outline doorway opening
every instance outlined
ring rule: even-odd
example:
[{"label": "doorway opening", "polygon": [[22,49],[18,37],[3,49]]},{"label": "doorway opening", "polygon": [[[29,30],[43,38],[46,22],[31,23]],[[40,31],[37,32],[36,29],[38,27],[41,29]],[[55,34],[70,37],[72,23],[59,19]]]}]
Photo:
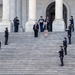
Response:
[{"label": "doorway opening", "polygon": [[[46,10],[46,18],[48,16],[50,20],[50,27],[49,31],[52,32],[52,24],[55,18],[55,2],[51,2],[53,3],[49,4]],[[65,30],[67,27],[67,9],[65,5],[63,3],[63,19],[65,23]]]}]

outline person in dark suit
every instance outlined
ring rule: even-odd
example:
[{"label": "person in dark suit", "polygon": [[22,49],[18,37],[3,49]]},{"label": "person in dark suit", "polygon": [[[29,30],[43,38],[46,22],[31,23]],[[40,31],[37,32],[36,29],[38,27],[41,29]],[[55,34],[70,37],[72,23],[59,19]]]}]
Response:
[{"label": "person in dark suit", "polygon": [[59,57],[60,57],[61,65],[59,66],[64,66],[63,57],[64,57],[63,46],[60,46]]},{"label": "person in dark suit", "polygon": [[14,23],[14,32],[18,32],[19,28],[18,25],[19,27],[19,20],[17,16],[16,19],[15,17],[13,21]]},{"label": "person in dark suit", "polygon": [[13,21],[14,23],[14,32],[16,32],[16,19],[15,17]]},{"label": "person in dark suit", "polygon": [[71,28],[72,26],[72,31],[74,31],[74,20],[72,15],[71,17],[70,22]]},{"label": "person in dark suit", "polygon": [[38,34],[39,26],[37,21],[33,26],[34,33],[34,37],[38,37]]},{"label": "person in dark suit", "polygon": [[45,20],[46,23],[47,21],[47,30],[50,31],[50,21],[48,15]]},{"label": "person in dark suit", "polygon": [[8,28],[6,28],[5,33],[5,45],[8,45],[8,39],[9,35]]},{"label": "person in dark suit", "polygon": [[65,36],[64,39],[63,44],[65,55],[67,55],[67,38]]},{"label": "person in dark suit", "polygon": [[[68,36],[69,44],[71,44],[71,31],[72,30],[68,29]],[[69,27],[70,29],[70,26]]]},{"label": "person in dark suit", "polygon": [[40,28],[40,32],[44,32],[43,31],[44,20],[42,16],[40,16],[40,18],[38,22],[39,22]]}]

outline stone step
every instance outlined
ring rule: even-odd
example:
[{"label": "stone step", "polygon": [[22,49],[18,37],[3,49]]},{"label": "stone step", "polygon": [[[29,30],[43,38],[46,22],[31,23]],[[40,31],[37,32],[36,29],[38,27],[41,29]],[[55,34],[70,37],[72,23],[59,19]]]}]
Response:
[{"label": "stone step", "polygon": [[44,37],[44,33],[39,33],[39,37],[38,38],[34,38],[33,33],[10,33],[9,40],[9,45],[5,46],[4,43],[4,33],[1,33],[0,36],[1,36],[0,39],[2,42],[2,49],[0,51],[0,75],[64,75],[62,74],[67,75],[75,75],[75,59],[74,61],[75,55],[75,42],[74,37],[75,39],[75,33],[73,33],[72,40],[72,44],[70,45],[68,45],[68,55],[64,57],[64,66],[62,67],[58,65],[60,65],[60,61],[58,52],[56,52],[60,49],[60,45],[62,45],[62,42],[65,36],[67,36],[67,33],[65,32],[59,32],[57,33],[53,32],[48,34],[50,35],[46,38]]}]

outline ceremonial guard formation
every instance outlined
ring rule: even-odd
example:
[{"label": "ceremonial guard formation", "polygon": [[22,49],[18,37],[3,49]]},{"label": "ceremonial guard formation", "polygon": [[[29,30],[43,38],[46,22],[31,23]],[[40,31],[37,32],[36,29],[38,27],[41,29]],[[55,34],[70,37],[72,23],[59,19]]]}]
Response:
[{"label": "ceremonial guard formation", "polygon": [[[69,24],[67,32],[67,37],[64,37],[63,43],[60,47],[60,50],[58,51],[61,64],[60,65],[60,66],[64,66],[64,59],[63,59],[65,54],[66,56],[68,54],[67,50],[68,52],[67,48],[69,43],[70,45],[71,43],[72,31],[74,31],[74,23],[73,16],[71,16],[70,22],[70,26]],[[47,17],[44,21],[43,16],[40,16],[40,18],[38,22],[35,22],[34,26],[33,24],[34,37],[38,37],[39,28],[40,28],[40,32],[44,32],[45,37],[49,36],[48,35],[48,34],[50,27],[50,21],[48,15]],[[14,32],[18,32],[19,27],[18,29],[19,24],[19,20],[17,16],[16,19],[15,17],[13,21],[14,23]],[[5,28],[5,45],[8,45],[8,41],[9,35],[8,28]],[[0,42],[0,50],[1,48],[1,40]],[[68,37],[68,42],[67,40]]]}]

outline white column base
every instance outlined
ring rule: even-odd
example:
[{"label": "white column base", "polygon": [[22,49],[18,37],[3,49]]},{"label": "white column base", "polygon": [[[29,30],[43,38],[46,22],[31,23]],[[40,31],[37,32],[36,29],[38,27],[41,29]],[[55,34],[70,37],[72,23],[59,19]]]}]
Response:
[{"label": "white column base", "polygon": [[27,32],[33,32],[33,25],[34,25],[36,21],[29,21],[26,23],[25,30]]},{"label": "white column base", "polygon": [[52,27],[53,25],[52,29],[53,27],[53,32],[61,32],[65,31],[65,24],[63,20],[59,20],[58,19],[54,20]]},{"label": "white column base", "polygon": [[8,20],[7,22],[1,22],[0,25],[0,32],[5,32],[5,28],[7,27],[10,33],[11,31],[11,24]]}]

